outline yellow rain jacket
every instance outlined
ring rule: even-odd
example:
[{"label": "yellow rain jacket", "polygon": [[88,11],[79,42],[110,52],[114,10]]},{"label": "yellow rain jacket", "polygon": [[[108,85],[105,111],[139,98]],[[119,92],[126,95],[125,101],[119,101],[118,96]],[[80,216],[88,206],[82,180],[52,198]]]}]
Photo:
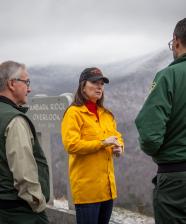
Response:
[{"label": "yellow rain jacket", "polygon": [[113,156],[111,147],[104,147],[101,141],[110,136],[117,136],[119,141],[122,146],[124,145],[121,134],[116,129],[116,123],[112,114],[103,108],[98,107],[98,111],[99,121],[96,116],[96,115],[89,111],[86,106],[71,106],[67,111],[62,122],[62,140],[65,148],[69,154],[69,165],[70,181],[73,200],[75,204],[91,203],[104,201],[116,198],[117,196],[114,172],[113,160]]}]

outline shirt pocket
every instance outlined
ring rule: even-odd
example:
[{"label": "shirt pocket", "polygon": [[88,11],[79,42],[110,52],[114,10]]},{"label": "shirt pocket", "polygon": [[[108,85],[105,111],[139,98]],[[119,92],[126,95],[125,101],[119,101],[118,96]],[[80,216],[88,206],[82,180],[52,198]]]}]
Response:
[{"label": "shirt pocket", "polygon": [[87,140],[98,140],[99,138],[99,132],[96,130],[92,128],[86,128],[82,131],[81,135],[82,139]]}]

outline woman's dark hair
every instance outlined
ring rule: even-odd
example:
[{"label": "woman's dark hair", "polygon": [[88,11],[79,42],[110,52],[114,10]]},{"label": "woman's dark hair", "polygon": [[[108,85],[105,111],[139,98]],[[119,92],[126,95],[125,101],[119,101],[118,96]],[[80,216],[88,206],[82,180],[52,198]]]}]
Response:
[{"label": "woman's dark hair", "polygon": [[179,38],[184,47],[186,47],[186,18],[185,18],[181,20],[176,24],[176,26],[174,30],[174,35],[178,38]]},{"label": "woman's dark hair", "polygon": [[[79,85],[77,90],[74,96],[74,99],[70,106],[66,109],[66,111],[65,111],[63,116],[65,116],[65,114],[68,109],[72,106],[81,106],[85,104],[85,103],[88,99],[83,90],[85,86],[87,81],[85,80],[80,82],[79,81]],[[113,117],[114,119],[114,116],[111,111],[104,107],[103,105],[104,97],[104,93],[103,93],[101,98],[98,100],[97,100],[96,104],[100,107],[104,108],[107,112],[111,114]]]},{"label": "woman's dark hair", "polygon": [[[84,81],[79,82],[79,85],[77,90],[74,96],[74,99],[70,105],[65,111],[63,115],[63,117],[64,117],[68,109],[72,106],[83,106],[88,99],[83,90],[85,86],[87,81],[86,80],[82,80]],[[100,107],[104,108],[107,112],[111,114],[114,119],[114,116],[112,112],[103,106],[104,97],[104,93],[103,92],[101,99],[97,100],[96,104]]]},{"label": "woman's dark hair", "polygon": [[[85,103],[88,99],[86,95],[83,90],[85,86],[87,81],[85,80],[80,82],[77,90],[75,94],[74,99],[70,106],[74,105],[75,106],[81,106],[85,104]],[[104,95],[103,93],[102,96],[99,100],[98,99],[96,104],[101,107],[103,107]]]}]

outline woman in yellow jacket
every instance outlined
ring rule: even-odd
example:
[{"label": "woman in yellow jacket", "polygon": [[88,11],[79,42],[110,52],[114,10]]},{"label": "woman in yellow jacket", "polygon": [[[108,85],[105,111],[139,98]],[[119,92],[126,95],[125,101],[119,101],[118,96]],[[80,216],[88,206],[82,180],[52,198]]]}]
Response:
[{"label": "woman in yellow jacket", "polygon": [[101,71],[97,68],[86,68],[81,74],[79,80],[79,85],[72,104],[67,110],[62,121],[62,138],[64,146],[69,154],[69,164],[70,182],[73,200],[75,205],[77,222],[79,224],[105,224],[109,223],[113,205],[113,200],[117,197],[115,180],[113,162],[113,154],[119,157],[124,148],[124,145],[121,134],[116,130],[116,123],[113,114],[103,107],[104,89],[104,83],[109,83],[108,78],[104,77]]}]

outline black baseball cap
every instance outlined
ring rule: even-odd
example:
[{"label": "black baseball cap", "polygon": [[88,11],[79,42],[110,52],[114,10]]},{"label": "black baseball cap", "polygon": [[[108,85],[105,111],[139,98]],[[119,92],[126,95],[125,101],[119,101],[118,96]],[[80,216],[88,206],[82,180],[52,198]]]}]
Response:
[{"label": "black baseball cap", "polygon": [[88,68],[84,69],[80,76],[79,81],[80,82],[85,80],[88,81],[94,81],[101,80],[101,78],[104,82],[105,83],[109,83],[109,79],[106,77],[104,77],[100,69],[99,69],[95,67],[90,67],[92,68]]}]

